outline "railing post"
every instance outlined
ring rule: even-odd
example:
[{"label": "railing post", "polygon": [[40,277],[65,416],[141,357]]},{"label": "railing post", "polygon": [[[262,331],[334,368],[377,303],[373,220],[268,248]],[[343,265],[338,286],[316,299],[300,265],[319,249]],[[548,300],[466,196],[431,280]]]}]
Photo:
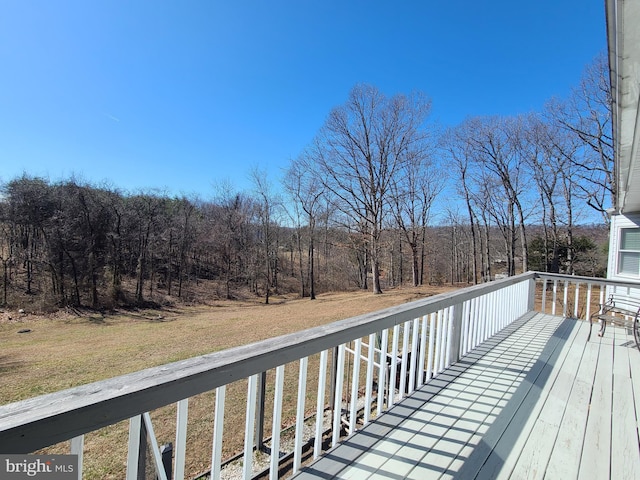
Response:
[{"label": "railing post", "polygon": [[142,415],[138,415],[130,419],[129,436],[129,444],[127,465],[126,478],[128,480],[144,479],[146,475],[147,438],[146,426],[142,420]]},{"label": "railing post", "polygon": [[71,440],[71,453],[77,455],[78,455],[78,480],[82,480],[83,464],[84,439],[84,435],[79,435],[81,436],[75,437]]},{"label": "railing post", "polygon": [[[536,281],[535,277],[529,280],[528,305],[527,306],[527,312],[535,310],[535,303],[536,285]],[[545,288],[546,286],[546,281],[545,283]]]},{"label": "railing post", "polygon": [[162,445],[160,451],[162,458],[162,462],[166,476],[170,480],[173,478],[172,464],[173,456],[173,445],[170,441],[168,444]]},{"label": "railing post", "polygon": [[242,476],[243,480],[250,480],[252,476],[254,441],[256,414],[257,392],[257,384],[259,380],[259,373],[248,377],[247,392],[247,401],[245,423],[245,438],[242,471]]},{"label": "railing post", "polygon": [[281,365],[276,368],[276,373],[274,399],[273,413],[272,430],[270,469],[270,479],[277,479],[278,475],[280,455],[280,438],[282,426],[282,406],[284,382],[285,365]]},{"label": "railing post", "polygon": [[323,350],[320,355],[320,359],[318,383],[318,387],[316,411],[316,424],[314,446],[314,460],[318,458],[322,450],[322,438],[324,426],[325,396],[327,370],[328,356],[328,350]]},{"label": "railing post", "polygon": [[451,365],[459,360],[459,356],[462,333],[463,303],[460,303],[453,306],[452,318],[450,318],[451,326],[450,330],[451,334],[451,338],[449,344],[449,349],[447,353],[448,360],[446,364]]},{"label": "railing post", "polygon": [[264,426],[265,412],[266,390],[267,372],[265,371],[261,373],[259,380],[259,397],[257,407],[256,437],[255,446],[256,450],[262,451],[264,447]]},{"label": "railing post", "polygon": [[332,446],[336,446],[340,439],[342,406],[343,380],[345,361],[345,344],[341,344],[337,349],[336,365],[335,370],[336,373],[334,387],[334,396],[332,400],[333,406],[332,439]]},{"label": "railing post", "polygon": [[214,420],[212,455],[211,480],[219,480],[220,478],[222,455],[222,442],[224,426],[224,416],[226,392],[226,384],[216,389],[215,399]]},{"label": "railing post", "polygon": [[[189,399],[185,399],[177,402],[176,429],[175,454],[175,480],[184,480],[185,476],[185,469],[186,451],[187,437],[188,409]],[[171,479],[171,459],[174,448],[170,442],[171,450],[167,455],[169,456],[169,470],[167,470],[165,460],[165,454],[161,452],[162,456],[163,464],[165,464],[165,470],[169,479]]]},{"label": "railing post", "polygon": [[337,374],[338,364],[337,366],[338,360],[338,347],[334,347],[332,350],[331,377],[330,375],[330,390],[329,397],[331,400],[330,404],[331,408],[331,413],[333,416],[335,406],[334,401],[336,389]]},{"label": "railing post", "polygon": [[147,430],[144,422],[141,422],[140,426],[139,435],[138,455],[137,472],[137,479],[146,479],[146,468],[147,446],[148,439]]}]

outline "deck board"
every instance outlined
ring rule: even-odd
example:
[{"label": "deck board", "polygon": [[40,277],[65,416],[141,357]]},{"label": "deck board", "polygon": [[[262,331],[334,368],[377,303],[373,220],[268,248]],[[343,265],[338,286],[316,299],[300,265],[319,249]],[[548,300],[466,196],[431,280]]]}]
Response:
[{"label": "deck board", "polygon": [[[549,379],[544,385],[540,394],[540,400],[532,408],[527,424],[522,430],[514,447],[515,451],[521,450],[520,456],[512,455],[501,470],[500,477],[507,478],[513,476],[517,478],[536,479],[544,478],[546,468],[554,448],[563,414],[571,391],[572,379],[562,374],[564,369],[571,371],[576,371],[581,357],[579,349],[572,348],[573,342],[578,341],[584,342],[584,338],[578,335],[580,328],[574,328],[559,354],[558,359],[550,375]],[[550,395],[550,390],[554,388],[554,394]],[[529,435],[524,434],[528,431]]]},{"label": "deck board", "polygon": [[[619,479],[640,479],[640,453],[637,441],[634,441],[634,434],[637,434],[637,424],[635,412],[634,398],[629,359],[629,350],[620,349],[614,354],[613,375],[612,415],[611,477]],[[614,330],[614,340],[616,344],[625,344],[630,340],[625,327]]]},{"label": "deck board", "polygon": [[[552,479],[563,478],[577,478],[584,439],[584,435],[591,397],[591,393],[593,382],[593,373],[596,367],[598,348],[585,348],[589,345],[586,341],[583,346],[575,342],[572,349],[581,358],[575,375],[573,370],[567,369],[560,372],[564,381],[572,383],[571,390],[563,415],[552,453],[546,471],[545,478]],[[588,326],[585,322],[578,325],[578,334],[576,338],[576,342],[587,336]]]},{"label": "deck board", "polygon": [[593,334],[588,342],[588,323],[549,315],[529,314],[467,355],[460,361],[395,406],[388,412],[299,472],[295,479],[328,478],[371,479],[494,478],[640,478],[640,447],[638,437],[640,405],[640,372],[640,354],[628,332],[621,328],[608,328],[602,338]]},{"label": "deck board", "polygon": [[608,328],[603,337],[592,337],[591,345],[600,345],[593,383],[589,412],[585,434],[579,476],[586,478],[608,478],[610,474],[611,416],[612,375],[613,367],[613,342],[614,328]]}]

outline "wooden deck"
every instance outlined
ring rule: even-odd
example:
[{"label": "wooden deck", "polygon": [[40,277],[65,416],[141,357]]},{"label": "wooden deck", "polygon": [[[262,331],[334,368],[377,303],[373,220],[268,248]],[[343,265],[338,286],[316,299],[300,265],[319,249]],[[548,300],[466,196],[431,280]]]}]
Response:
[{"label": "wooden deck", "polygon": [[588,342],[589,323],[532,312],[485,343],[412,395],[299,473],[295,479],[326,478],[362,479],[367,478],[403,479],[455,478],[459,479],[528,478],[567,479],[636,479],[640,478],[640,451],[638,431],[640,424],[640,354],[635,345],[632,334],[621,328],[607,328],[604,338],[597,337],[595,328]]}]

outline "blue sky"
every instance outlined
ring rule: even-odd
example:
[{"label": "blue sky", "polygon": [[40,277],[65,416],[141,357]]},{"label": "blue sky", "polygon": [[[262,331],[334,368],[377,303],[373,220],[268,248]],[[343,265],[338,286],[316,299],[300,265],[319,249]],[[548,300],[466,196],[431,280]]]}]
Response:
[{"label": "blue sky", "polygon": [[7,181],[26,172],[56,181],[72,175],[95,184],[105,182],[129,192],[157,187],[172,195],[196,194],[209,199],[216,183],[229,182],[239,190],[250,190],[249,172],[256,167],[266,172],[274,185],[289,162],[311,141],[332,108],[343,103],[356,82],[371,83],[387,94],[421,90],[433,100],[432,119],[443,125],[454,125],[471,115],[516,114],[538,109],[552,96],[566,96],[578,82],[584,66],[606,47],[603,0],[477,1],[303,1],[286,0],[134,1],[0,0],[0,181]]}]

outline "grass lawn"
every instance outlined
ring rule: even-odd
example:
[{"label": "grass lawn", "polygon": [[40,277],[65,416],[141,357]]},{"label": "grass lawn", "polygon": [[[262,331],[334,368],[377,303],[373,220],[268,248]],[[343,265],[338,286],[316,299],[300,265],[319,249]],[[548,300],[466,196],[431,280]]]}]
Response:
[{"label": "grass lawn", "polygon": [[[449,288],[420,287],[395,289],[375,296],[367,292],[356,292],[321,295],[315,300],[274,297],[270,305],[246,301],[221,301],[209,306],[184,307],[155,311],[127,312],[105,316],[99,314],[42,316],[4,312],[0,314],[0,405],[187,358],[269,338],[392,306],[445,291]],[[128,422],[123,422],[85,436],[85,478],[122,478],[126,459]],[[210,460],[214,392],[191,398],[189,405],[189,444],[187,474],[194,475],[208,469]],[[225,440],[224,451],[229,455],[240,450],[243,435],[246,381],[228,387],[225,429],[230,438]],[[160,443],[172,441],[175,434],[175,406],[169,406],[152,413],[156,435]],[[297,372],[288,367],[286,384],[295,390]],[[29,328],[27,334],[17,332]]]}]

